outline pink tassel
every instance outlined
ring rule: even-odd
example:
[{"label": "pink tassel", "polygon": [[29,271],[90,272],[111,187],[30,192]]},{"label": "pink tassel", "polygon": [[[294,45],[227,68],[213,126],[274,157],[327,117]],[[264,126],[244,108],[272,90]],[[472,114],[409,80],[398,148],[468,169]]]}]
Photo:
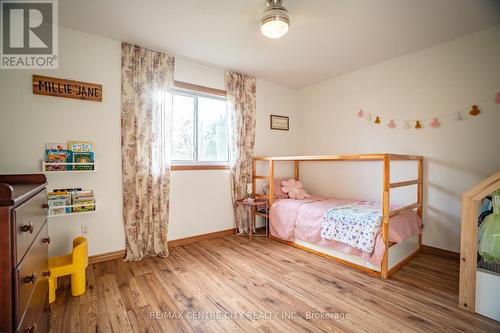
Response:
[{"label": "pink tassel", "polygon": [[387,126],[392,129],[394,129],[396,126],[396,122],[395,124],[394,120],[390,120],[390,121]]},{"label": "pink tassel", "polygon": [[365,117],[364,116],[364,113],[362,109],[361,109],[357,112],[357,116],[361,118]]},{"label": "pink tassel", "polygon": [[436,128],[440,127],[441,125],[441,124],[437,118],[433,118],[432,122],[430,124],[431,127]]}]

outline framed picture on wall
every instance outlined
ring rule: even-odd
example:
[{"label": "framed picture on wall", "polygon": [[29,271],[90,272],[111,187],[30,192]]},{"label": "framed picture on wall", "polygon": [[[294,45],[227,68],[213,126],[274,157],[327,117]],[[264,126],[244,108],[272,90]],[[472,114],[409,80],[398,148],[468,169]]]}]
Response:
[{"label": "framed picture on wall", "polygon": [[274,130],[283,130],[288,131],[289,129],[289,117],[285,116],[275,115],[270,115],[270,128]]}]

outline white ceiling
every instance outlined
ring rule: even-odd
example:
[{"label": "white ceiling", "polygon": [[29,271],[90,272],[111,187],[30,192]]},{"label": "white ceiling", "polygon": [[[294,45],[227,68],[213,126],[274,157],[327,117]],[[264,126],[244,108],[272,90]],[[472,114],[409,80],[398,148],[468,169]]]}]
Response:
[{"label": "white ceiling", "polygon": [[500,0],[284,0],[291,15],[291,29],[283,38],[275,40],[264,37],[259,31],[259,17],[266,4],[264,0],[68,0],[59,0],[61,25],[77,30],[165,51],[180,57],[220,68],[236,70],[291,87],[298,88],[308,85],[428,47],[460,36],[481,30],[500,23]]}]

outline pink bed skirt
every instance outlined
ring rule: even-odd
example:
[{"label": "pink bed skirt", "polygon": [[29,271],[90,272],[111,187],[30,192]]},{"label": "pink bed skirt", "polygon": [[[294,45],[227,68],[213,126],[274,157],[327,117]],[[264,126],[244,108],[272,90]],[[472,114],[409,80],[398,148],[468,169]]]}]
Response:
[{"label": "pink bed skirt", "polygon": [[[326,211],[332,208],[354,203],[360,201],[328,198],[319,196],[313,196],[305,200],[285,199],[281,199],[274,202],[270,210],[270,231],[272,236],[288,241],[293,241],[297,239],[318,245],[332,248],[343,252],[347,254],[357,256],[374,265],[379,266],[383,258],[385,248],[381,233],[377,233],[374,249],[372,253],[365,252],[340,242],[320,238],[321,231],[322,219]],[[420,234],[422,230],[422,223],[419,217],[413,211],[408,211],[390,219],[389,224],[389,241],[398,243],[411,236]]]}]

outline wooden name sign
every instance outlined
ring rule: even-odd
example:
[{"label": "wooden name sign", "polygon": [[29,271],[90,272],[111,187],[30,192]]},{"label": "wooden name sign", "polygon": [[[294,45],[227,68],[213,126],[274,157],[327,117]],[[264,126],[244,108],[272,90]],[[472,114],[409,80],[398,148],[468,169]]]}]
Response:
[{"label": "wooden name sign", "polygon": [[36,75],[33,75],[32,82],[34,94],[45,95],[78,99],[102,102],[102,86],[97,84],[68,80]]}]

